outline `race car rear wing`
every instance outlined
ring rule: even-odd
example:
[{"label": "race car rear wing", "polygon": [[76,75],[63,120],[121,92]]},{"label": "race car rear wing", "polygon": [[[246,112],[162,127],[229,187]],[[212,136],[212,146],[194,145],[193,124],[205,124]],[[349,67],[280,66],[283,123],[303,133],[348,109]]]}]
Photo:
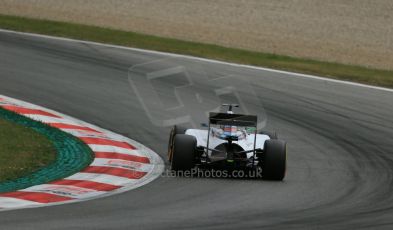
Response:
[{"label": "race car rear wing", "polygon": [[211,112],[209,116],[209,120],[210,124],[219,125],[241,126],[250,127],[257,127],[257,116],[253,115],[234,114],[224,113],[217,113]]},{"label": "race car rear wing", "polygon": [[[211,112],[209,115],[209,130],[207,140],[206,151],[217,151],[209,147],[210,141],[211,131],[211,125],[216,126],[216,125],[223,126],[239,126],[252,128],[252,133],[254,133],[254,142],[253,149],[249,151],[243,152],[245,153],[250,152],[254,152],[254,156],[255,154],[256,141],[257,123],[257,116],[253,115],[234,114],[228,113],[217,113]],[[229,136],[227,140],[229,144],[233,141],[238,141],[238,139],[237,138],[231,139],[233,137]]]}]

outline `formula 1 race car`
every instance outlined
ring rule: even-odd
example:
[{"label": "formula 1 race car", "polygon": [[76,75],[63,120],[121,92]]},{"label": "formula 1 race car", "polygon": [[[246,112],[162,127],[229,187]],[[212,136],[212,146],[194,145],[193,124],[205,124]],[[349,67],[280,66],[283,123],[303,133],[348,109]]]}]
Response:
[{"label": "formula 1 race car", "polygon": [[191,170],[196,166],[202,168],[208,167],[251,170],[262,170],[261,174],[263,179],[270,180],[283,180],[285,176],[286,166],[286,141],[278,140],[276,133],[257,132],[257,116],[250,115],[234,114],[232,109],[239,106],[235,104],[223,104],[228,107],[227,113],[210,113],[209,119],[208,130],[198,129],[188,129],[177,125],[172,128],[170,135],[168,149],[168,155],[172,170],[177,171]]}]

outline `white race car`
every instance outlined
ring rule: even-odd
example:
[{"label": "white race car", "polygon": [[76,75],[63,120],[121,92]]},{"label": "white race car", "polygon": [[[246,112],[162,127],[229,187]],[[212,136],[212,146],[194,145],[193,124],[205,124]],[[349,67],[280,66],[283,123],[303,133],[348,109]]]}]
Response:
[{"label": "white race car", "polygon": [[283,180],[285,176],[286,166],[286,141],[278,140],[276,134],[261,132],[257,133],[257,117],[252,115],[233,114],[232,108],[239,106],[234,104],[223,104],[229,107],[227,113],[210,113],[208,128],[207,130],[199,129],[189,129],[178,126],[174,126],[170,134],[168,149],[168,155],[172,170],[179,171],[190,170],[196,166],[203,168],[209,167],[233,169],[256,170],[262,170],[262,178],[269,180]]}]

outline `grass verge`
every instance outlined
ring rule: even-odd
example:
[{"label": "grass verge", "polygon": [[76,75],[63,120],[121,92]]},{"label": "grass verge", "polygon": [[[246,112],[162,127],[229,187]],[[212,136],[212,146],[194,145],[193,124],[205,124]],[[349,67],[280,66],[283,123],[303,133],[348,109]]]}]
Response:
[{"label": "grass verge", "polygon": [[26,18],[14,16],[0,15],[0,28],[19,31],[43,34],[78,39],[145,49],[195,56],[231,62],[272,68],[322,76],[336,79],[345,80],[386,87],[393,88],[393,71],[373,69],[360,66],[349,65],[298,58],[279,55],[256,52],[224,47],[215,45],[192,42],[141,34],[137,33],[71,23]]},{"label": "grass verge", "polygon": [[[5,181],[0,181],[0,193],[13,191],[29,187],[40,184],[45,184],[63,178],[67,177],[80,171],[90,164],[94,158],[94,153],[86,144],[76,137],[61,130],[0,107],[1,130],[0,134],[0,149],[3,149],[0,155],[0,159],[4,159],[0,165],[8,169],[16,169],[16,171],[4,171],[3,174]],[[55,154],[54,161],[51,153]],[[3,153],[7,158],[2,156]]]},{"label": "grass verge", "polygon": [[55,148],[48,138],[32,129],[0,118],[0,182],[9,181],[27,175],[36,170],[52,163],[56,157],[56,150]]}]

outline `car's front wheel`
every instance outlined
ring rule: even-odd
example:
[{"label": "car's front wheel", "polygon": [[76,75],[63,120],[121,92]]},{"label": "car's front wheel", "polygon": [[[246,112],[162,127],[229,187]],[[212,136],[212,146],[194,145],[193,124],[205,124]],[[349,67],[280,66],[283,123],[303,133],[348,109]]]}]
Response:
[{"label": "car's front wheel", "polygon": [[263,130],[259,132],[259,134],[263,134],[269,136],[270,139],[278,139],[278,137],[277,133],[272,131],[267,131]]}]

